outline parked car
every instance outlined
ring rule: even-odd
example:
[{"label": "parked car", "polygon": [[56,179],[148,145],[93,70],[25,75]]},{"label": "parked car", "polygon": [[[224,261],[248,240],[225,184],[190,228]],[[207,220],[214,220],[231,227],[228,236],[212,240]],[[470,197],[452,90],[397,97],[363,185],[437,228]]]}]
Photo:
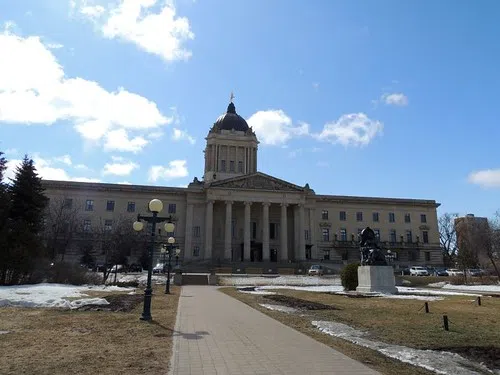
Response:
[{"label": "parked car", "polygon": [[464,273],[463,270],[457,269],[448,269],[446,270],[449,276],[463,276]]},{"label": "parked car", "polygon": [[115,273],[115,272],[119,273],[126,272],[126,267],[124,265],[120,264],[118,265],[113,265],[109,270],[110,273]]},{"label": "parked car", "polygon": [[436,268],[434,271],[433,275],[436,276],[449,276],[447,270],[442,268],[440,269],[441,268]]},{"label": "parked car", "polygon": [[323,267],[320,265],[313,265],[309,268],[308,273],[308,275],[311,276],[322,276],[324,273]]},{"label": "parked car", "polygon": [[473,277],[477,277],[485,275],[487,273],[484,270],[480,269],[468,269],[467,272],[468,275]]},{"label": "parked car", "polygon": [[409,275],[410,275],[410,269],[408,268],[405,268],[401,269],[401,274],[402,276]]},{"label": "parked car", "polygon": [[166,269],[166,265],[163,263],[157,263],[155,267],[153,269],[153,273],[164,273]]},{"label": "parked car", "polygon": [[143,269],[141,265],[139,264],[131,264],[129,267],[129,272],[142,272]]},{"label": "parked car", "polygon": [[414,266],[410,268],[410,275],[413,276],[429,276],[429,272],[428,271],[425,267],[419,266]]}]

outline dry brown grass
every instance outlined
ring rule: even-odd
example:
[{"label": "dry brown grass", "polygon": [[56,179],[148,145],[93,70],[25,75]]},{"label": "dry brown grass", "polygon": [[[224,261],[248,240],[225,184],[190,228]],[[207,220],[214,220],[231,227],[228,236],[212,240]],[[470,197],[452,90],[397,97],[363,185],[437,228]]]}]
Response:
[{"label": "dry brown grass", "polygon": [[[0,329],[12,332],[0,336],[0,374],[104,374],[127,374],[134,375],[167,372],[171,355],[175,321],[180,288],[173,286],[171,295],[164,295],[162,286],[155,287],[152,305],[153,322],[149,323],[139,320],[143,305],[140,303],[130,312],[84,311],[49,309],[0,308]],[[99,296],[109,295],[109,293],[99,293]]]},{"label": "dry brown grass", "polygon": [[[475,297],[449,297],[444,300],[429,302],[431,314],[425,314],[423,307],[424,301],[395,299],[373,298],[356,299],[338,295],[290,290],[279,290],[280,294],[328,305],[335,306],[339,310],[328,310],[308,311],[308,318],[271,311],[259,306],[259,303],[274,303],[262,296],[241,293],[232,288],[224,288],[224,292],[292,327],[342,352],[350,357],[365,363],[384,374],[430,374],[426,370],[406,365],[398,361],[389,359],[379,353],[321,333],[311,325],[311,319],[341,322],[371,333],[380,341],[417,348],[434,348],[453,347],[458,348],[484,346],[498,348],[500,344],[500,298],[483,297],[480,308],[473,301]],[[442,316],[445,312],[450,320],[450,332],[443,331]]]}]

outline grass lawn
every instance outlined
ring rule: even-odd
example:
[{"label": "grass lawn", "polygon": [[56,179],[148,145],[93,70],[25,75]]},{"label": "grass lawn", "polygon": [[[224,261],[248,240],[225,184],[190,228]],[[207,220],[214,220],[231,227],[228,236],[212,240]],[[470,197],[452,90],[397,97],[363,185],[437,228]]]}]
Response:
[{"label": "grass lawn", "polygon": [[175,321],[180,288],[172,286],[170,295],[164,295],[164,286],[155,286],[152,307],[153,322],[149,323],[139,320],[143,305],[143,289],[136,290],[139,295],[132,296],[122,293],[101,292],[93,293],[93,297],[104,297],[120,311],[67,310],[40,308],[20,308],[8,307],[0,308],[0,329],[11,333],[0,335],[0,374],[122,374],[132,375],[158,373],[167,373],[171,355]]},{"label": "grass lawn", "polygon": [[[262,303],[276,304],[270,297],[241,293],[232,288],[224,288],[224,292],[292,327],[342,352],[352,358],[356,359],[385,374],[430,374],[425,370],[416,368],[388,358],[370,349],[362,348],[343,340],[321,333],[311,325],[311,320],[323,320],[341,322],[370,333],[377,339],[383,342],[423,349],[435,349],[446,348],[478,361],[500,366],[500,298],[482,297],[482,306],[478,306],[473,302],[474,296],[447,297],[443,301],[429,301],[430,313],[426,314],[423,308],[424,302],[417,300],[374,298],[350,298],[339,295],[291,290],[279,290],[278,294],[333,306],[338,310],[309,310],[306,317],[302,317],[297,314],[286,314],[268,310],[258,305]],[[442,316],[446,312],[450,321],[450,332],[443,331]]]}]

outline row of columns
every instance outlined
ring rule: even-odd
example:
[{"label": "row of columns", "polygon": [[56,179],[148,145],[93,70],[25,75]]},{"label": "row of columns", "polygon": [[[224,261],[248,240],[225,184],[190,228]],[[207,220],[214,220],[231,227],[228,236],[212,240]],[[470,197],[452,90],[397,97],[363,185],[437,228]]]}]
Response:
[{"label": "row of columns", "polygon": [[[212,259],[213,247],[213,209],[214,201],[211,200],[207,202],[205,223],[206,227],[205,236],[205,259]],[[280,261],[288,261],[288,236],[287,203],[281,203],[280,248]],[[225,259],[231,259],[232,255],[232,201],[225,201],[226,208],[225,217],[224,256]],[[264,260],[269,260],[270,256],[269,209],[271,203],[265,202],[262,205],[262,222],[263,228],[262,251]],[[252,202],[247,202],[244,202],[244,259],[249,260],[251,256],[251,227],[251,208]],[[298,204],[299,216],[298,225],[299,237],[298,244],[300,249],[305,249],[306,243],[305,234],[305,218],[304,205]]]}]

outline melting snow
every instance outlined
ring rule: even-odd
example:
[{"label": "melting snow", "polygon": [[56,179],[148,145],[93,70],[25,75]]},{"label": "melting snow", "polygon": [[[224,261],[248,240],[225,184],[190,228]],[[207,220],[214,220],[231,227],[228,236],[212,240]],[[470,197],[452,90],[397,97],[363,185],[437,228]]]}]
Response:
[{"label": "melting snow", "polygon": [[283,312],[286,313],[294,313],[298,312],[298,310],[294,308],[286,306],[281,305],[265,304],[261,304],[259,305],[270,310]]},{"label": "melting snow", "polygon": [[242,286],[277,285],[290,285],[294,286],[317,285],[340,285],[341,283],[339,277],[317,277],[294,275],[285,275],[287,276],[269,277],[220,277],[219,280],[222,285]]},{"label": "melting snow", "polygon": [[417,366],[433,371],[438,374],[471,375],[481,373],[487,373],[492,374],[494,373],[482,365],[476,364],[468,360],[457,354],[448,352],[415,349],[403,346],[388,344],[366,338],[366,334],[347,325],[340,323],[324,321],[313,321],[312,324],[322,332],[345,340],[361,346],[376,350],[389,357]]},{"label": "melting snow", "polygon": [[0,330],[0,335],[5,334],[6,334],[10,333],[10,331],[6,331]]},{"label": "melting snow", "polygon": [[[135,288],[126,288],[114,286],[78,286],[59,284],[40,283],[42,284],[9,286],[0,286],[0,306],[38,307],[48,307],[67,308],[74,309],[87,304],[96,304],[105,305],[109,304],[104,298],[83,298],[88,296],[83,292],[96,291],[131,291]],[[68,300],[68,298],[78,298],[73,300]]]}]

